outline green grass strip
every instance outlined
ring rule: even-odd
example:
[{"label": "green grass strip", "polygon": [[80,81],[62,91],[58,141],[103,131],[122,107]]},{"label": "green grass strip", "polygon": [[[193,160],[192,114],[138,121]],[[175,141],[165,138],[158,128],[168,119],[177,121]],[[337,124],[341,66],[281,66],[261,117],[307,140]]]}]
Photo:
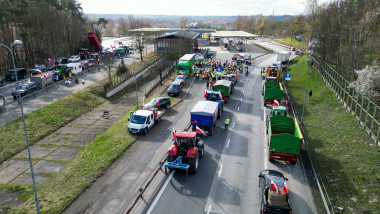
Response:
[{"label": "green grass strip", "polygon": [[[366,131],[362,129],[358,122],[351,113],[346,110],[343,106],[336,98],[333,92],[328,88],[319,74],[314,68],[310,73],[308,89],[307,94],[311,89],[313,93],[311,100],[306,102],[304,118],[304,127],[307,133],[307,137],[313,156],[320,171],[322,179],[334,206],[339,206],[344,208],[344,213],[377,213],[380,209],[379,197],[380,193],[380,149],[369,137]],[[304,97],[306,80],[308,66],[307,64],[308,56],[303,56],[290,65],[291,81],[287,81],[287,85],[289,89],[297,111],[300,116],[301,114]]]},{"label": "green grass strip", "polygon": [[[69,122],[87,112],[102,103],[104,99],[93,94],[92,93],[83,91],[72,94],[65,97],[25,116],[26,125],[28,133],[28,138],[31,145],[37,142],[68,123]],[[22,118],[20,118],[1,127],[0,128],[1,137],[0,140],[0,152],[1,162],[13,156],[26,148],[26,142],[23,125]]]}]

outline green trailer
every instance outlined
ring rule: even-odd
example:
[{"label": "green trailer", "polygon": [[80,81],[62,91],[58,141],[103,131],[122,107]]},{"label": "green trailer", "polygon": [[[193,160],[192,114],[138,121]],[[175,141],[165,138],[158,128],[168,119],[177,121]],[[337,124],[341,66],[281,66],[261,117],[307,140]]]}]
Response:
[{"label": "green trailer", "polygon": [[223,100],[226,104],[229,98],[229,95],[232,94],[234,89],[231,81],[227,80],[217,80],[215,84],[213,86],[213,91],[220,91],[222,95]]},{"label": "green trailer", "polygon": [[283,90],[281,83],[273,82],[265,82],[264,86],[263,87],[262,95],[264,96],[264,106],[269,105],[267,104],[272,105],[274,101],[275,100],[280,101],[282,100]]},{"label": "green trailer", "polygon": [[303,138],[303,136],[301,132],[297,121],[295,118],[289,117],[282,115],[278,116],[273,116],[269,118],[268,126],[268,130],[269,156],[270,161],[274,160],[278,160],[289,161],[295,164],[297,161],[300,153],[300,149]]}]

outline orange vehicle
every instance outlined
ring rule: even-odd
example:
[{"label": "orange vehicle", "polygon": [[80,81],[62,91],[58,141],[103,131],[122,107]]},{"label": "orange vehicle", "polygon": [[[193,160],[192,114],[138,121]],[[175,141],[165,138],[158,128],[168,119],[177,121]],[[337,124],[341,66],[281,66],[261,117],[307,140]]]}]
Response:
[{"label": "orange vehicle", "polygon": [[279,80],[280,71],[279,67],[275,66],[276,67],[272,66],[268,66],[267,73],[267,81],[273,81],[278,82]]}]

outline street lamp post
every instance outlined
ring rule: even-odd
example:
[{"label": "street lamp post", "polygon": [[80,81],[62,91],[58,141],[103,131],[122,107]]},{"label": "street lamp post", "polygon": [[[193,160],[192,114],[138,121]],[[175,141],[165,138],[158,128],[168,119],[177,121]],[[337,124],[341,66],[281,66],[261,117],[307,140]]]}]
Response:
[{"label": "street lamp post", "polygon": [[[3,44],[0,44],[0,46],[7,48],[10,52],[12,56],[12,60],[15,73],[18,96],[23,124],[26,142],[29,160],[31,173],[32,177],[32,181],[33,185],[34,193],[35,200],[37,212],[38,214],[40,213],[40,209],[39,204],[37,193],[35,180],[34,176],[33,165],[31,156],[30,151],[29,145],[27,132],[24,114],[23,111],[22,98],[20,94],[20,90],[18,89],[20,84],[19,83],[16,67],[15,61],[14,54],[13,50],[7,46]],[[19,40],[15,40],[12,46],[20,45],[24,44]]]},{"label": "street lamp post", "polygon": [[[133,71],[135,84],[136,96],[136,105],[137,109],[139,108],[138,103],[138,88],[136,75],[135,66],[136,62],[135,64],[135,48],[133,51]],[[133,44],[133,36],[132,38],[132,46]]]}]

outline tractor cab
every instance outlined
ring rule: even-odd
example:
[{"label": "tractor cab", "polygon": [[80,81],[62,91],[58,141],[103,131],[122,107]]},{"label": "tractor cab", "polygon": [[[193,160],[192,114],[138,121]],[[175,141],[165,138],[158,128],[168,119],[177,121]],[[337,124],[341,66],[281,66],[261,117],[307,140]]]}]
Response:
[{"label": "tractor cab", "polygon": [[197,141],[197,136],[196,132],[178,131],[176,133],[178,148],[178,150],[180,155],[186,155],[188,150],[193,147],[196,147]]},{"label": "tractor cab", "polygon": [[272,111],[272,116],[277,116],[282,115],[287,116],[287,112],[288,114],[286,107],[284,106],[273,106]]}]

